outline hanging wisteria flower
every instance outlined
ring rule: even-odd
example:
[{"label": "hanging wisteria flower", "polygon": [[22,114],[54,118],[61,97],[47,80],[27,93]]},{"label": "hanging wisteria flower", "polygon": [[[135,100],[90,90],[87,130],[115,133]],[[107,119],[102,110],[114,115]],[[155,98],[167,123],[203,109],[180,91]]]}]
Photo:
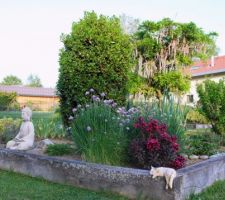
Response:
[{"label": "hanging wisteria flower", "polygon": [[72,112],[76,112],[77,110],[78,109],[74,108],[73,107]]},{"label": "hanging wisteria flower", "polygon": [[89,90],[88,92],[87,90],[85,93],[86,96],[90,94]]},{"label": "hanging wisteria flower", "polygon": [[92,130],[90,126],[87,126],[86,130],[89,132]]},{"label": "hanging wisteria flower", "polygon": [[94,89],[92,88],[89,90],[92,94],[94,91]]},{"label": "hanging wisteria flower", "polygon": [[72,120],[75,118],[72,116],[71,116],[67,119]]}]

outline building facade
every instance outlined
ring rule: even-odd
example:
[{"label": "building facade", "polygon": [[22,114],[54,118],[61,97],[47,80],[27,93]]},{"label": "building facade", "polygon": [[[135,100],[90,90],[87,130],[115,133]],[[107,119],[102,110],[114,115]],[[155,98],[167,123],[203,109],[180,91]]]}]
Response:
[{"label": "building facade", "polygon": [[55,89],[50,88],[32,87],[18,86],[14,86],[0,85],[0,91],[3,92],[15,92],[17,95],[17,101],[21,107],[25,105],[31,107],[32,107],[33,110],[48,111],[53,109],[58,105],[59,99],[56,93]]},{"label": "building facade", "polygon": [[206,61],[199,61],[195,62],[193,66],[188,69],[184,72],[190,74],[191,78],[191,86],[189,92],[185,95],[183,99],[183,103],[190,105],[195,105],[198,101],[199,99],[197,91],[197,86],[206,80],[209,79],[213,81],[217,82],[222,79],[225,79],[225,56],[220,56],[216,57],[213,57],[210,59]]}]

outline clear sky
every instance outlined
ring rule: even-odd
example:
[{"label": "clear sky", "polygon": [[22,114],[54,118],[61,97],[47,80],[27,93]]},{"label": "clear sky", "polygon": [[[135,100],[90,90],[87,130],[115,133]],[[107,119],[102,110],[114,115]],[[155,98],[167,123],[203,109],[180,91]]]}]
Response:
[{"label": "clear sky", "polygon": [[27,78],[30,74],[38,75],[45,87],[55,87],[58,77],[58,68],[59,50],[62,46],[60,39],[61,33],[70,33],[72,21],[77,21],[83,17],[83,12],[93,10],[98,13],[110,16],[114,15],[119,16],[123,14],[142,20],[159,20],[165,17],[169,17],[174,20],[180,22],[186,22],[193,21],[205,31],[215,31],[219,33],[217,44],[220,49],[219,55],[225,55],[225,0],[0,0],[0,81],[7,75],[16,75],[25,82]]}]

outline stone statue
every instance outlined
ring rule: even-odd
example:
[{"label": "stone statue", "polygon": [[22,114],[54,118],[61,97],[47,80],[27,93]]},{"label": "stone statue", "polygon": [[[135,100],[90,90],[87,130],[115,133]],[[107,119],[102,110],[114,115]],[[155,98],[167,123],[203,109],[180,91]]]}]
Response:
[{"label": "stone statue", "polygon": [[34,128],[33,124],[30,120],[32,115],[32,112],[30,108],[28,107],[24,107],[22,110],[22,115],[21,115],[23,120],[22,124],[21,124],[19,133],[17,134],[15,138],[7,143],[6,148],[16,150],[26,150],[30,149],[33,145],[34,141],[34,136],[35,136],[34,132]]}]

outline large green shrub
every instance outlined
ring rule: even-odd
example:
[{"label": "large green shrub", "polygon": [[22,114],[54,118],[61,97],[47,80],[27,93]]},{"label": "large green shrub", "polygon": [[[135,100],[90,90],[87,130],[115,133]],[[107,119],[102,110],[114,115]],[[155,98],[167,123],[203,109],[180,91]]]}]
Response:
[{"label": "large green shrub", "polygon": [[225,84],[224,80],[221,80],[217,83],[213,81],[209,80],[205,80],[203,84],[200,84],[197,88],[200,100],[199,102],[202,110],[204,114],[209,120],[212,126],[213,131],[218,134],[225,136]]},{"label": "large green shrub", "polygon": [[11,105],[16,102],[16,93],[12,93],[0,92],[0,109],[1,111],[6,110],[11,106],[9,105]]},{"label": "large green shrub", "polygon": [[109,18],[102,15],[98,16],[93,12],[85,12],[84,18],[72,25],[72,31],[70,34],[61,36],[65,47],[61,50],[60,57],[59,81],[58,79],[57,87],[60,99],[60,106],[63,119],[65,124],[68,124],[68,117],[72,114],[71,110],[79,104],[83,104],[87,99],[84,94],[88,90],[91,88],[95,89],[97,93],[101,91],[106,92],[109,98],[112,98],[121,104],[125,102],[125,98],[127,93],[127,84],[128,74],[132,61],[132,46],[128,36],[123,33],[120,26],[120,22],[118,18],[114,17]]}]

